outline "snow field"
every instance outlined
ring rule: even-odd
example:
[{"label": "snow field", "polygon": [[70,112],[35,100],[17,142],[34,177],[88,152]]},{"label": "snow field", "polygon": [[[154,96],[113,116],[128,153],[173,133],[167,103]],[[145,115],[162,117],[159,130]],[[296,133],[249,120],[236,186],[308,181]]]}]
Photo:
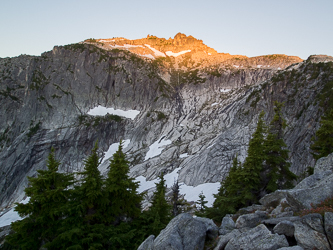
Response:
[{"label": "snow field", "polygon": [[136,116],[140,113],[140,111],[134,110],[128,110],[126,111],[118,109],[108,108],[107,108],[100,105],[92,109],[90,109],[87,113],[88,115],[97,116],[104,116],[109,113],[110,114],[117,115],[128,118],[134,120]]}]

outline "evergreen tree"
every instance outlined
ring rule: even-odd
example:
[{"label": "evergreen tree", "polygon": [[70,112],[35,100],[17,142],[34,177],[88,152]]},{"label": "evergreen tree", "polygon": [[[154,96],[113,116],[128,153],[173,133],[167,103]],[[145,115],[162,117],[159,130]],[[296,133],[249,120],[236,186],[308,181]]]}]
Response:
[{"label": "evergreen tree", "polygon": [[206,198],[202,191],[201,192],[199,195],[199,200],[196,201],[196,203],[199,207],[196,213],[194,213],[198,216],[205,217],[207,206],[205,205],[209,202],[205,200]]},{"label": "evergreen tree", "polygon": [[170,213],[171,215],[171,208],[167,201],[165,197],[166,191],[165,181],[163,172],[159,175],[160,180],[156,185],[156,190],[153,195],[152,202],[152,204],[149,211],[149,217],[152,218],[152,234],[157,235],[159,234],[160,230],[162,230],[169,222],[171,218]]},{"label": "evergreen tree", "polygon": [[129,172],[129,166],[127,161],[125,155],[122,150],[122,142],[121,140],[117,151],[110,162],[108,175],[106,181],[106,187],[105,187],[108,198],[110,202],[106,214],[109,218],[109,222],[115,225],[119,224],[122,221],[128,221],[135,218],[139,217],[141,213],[141,206],[140,204],[143,198],[141,194],[139,194],[137,190],[139,186],[138,182],[135,182],[134,179],[128,176]]},{"label": "evergreen tree", "polygon": [[179,207],[182,203],[180,202],[179,195],[179,185],[178,181],[175,181],[172,187],[171,186],[172,192],[171,202],[172,204],[172,216],[174,217],[178,215],[179,213]]},{"label": "evergreen tree", "polygon": [[225,214],[234,213],[241,207],[250,205],[257,202],[260,189],[261,179],[260,173],[263,171],[264,151],[264,138],[266,131],[266,127],[263,120],[264,112],[260,112],[256,130],[253,134],[249,142],[248,155],[242,167],[236,157],[234,158],[232,167],[230,169],[229,174],[221,183],[218,194],[214,195],[215,199],[213,207],[207,209],[207,216],[215,220],[221,220]]},{"label": "evergreen tree", "polygon": [[215,200],[212,207],[206,208],[206,215],[214,220],[219,221],[225,216],[225,214],[231,213],[235,213],[240,206],[241,206],[243,197],[241,196],[242,188],[242,182],[241,165],[236,156],[233,160],[233,164],[231,168],[228,175],[222,182],[217,194],[214,194]]},{"label": "evergreen tree", "polygon": [[265,124],[263,120],[264,112],[262,111],[259,116],[256,130],[253,135],[249,142],[248,155],[246,158],[242,168],[241,175],[242,190],[241,194],[242,200],[242,205],[248,206],[258,201],[259,193],[261,186],[261,175],[260,175],[263,170],[263,164],[265,157],[264,145],[265,135],[267,129]]},{"label": "evergreen tree", "polygon": [[25,190],[26,195],[30,198],[27,204],[18,203],[15,209],[21,217],[25,217],[23,220],[14,222],[11,224],[14,233],[5,238],[7,242],[14,247],[20,249],[39,249],[42,245],[46,244],[46,247],[58,235],[63,216],[67,216],[64,206],[67,202],[71,194],[71,190],[67,188],[73,184],[73,177],[71,174],[59,173],[58,168],[60,164],[55,158],[53,147],[47,161],[47,170],[37,170],[37,177],[28,177],[29,185]]},{"label": "evergreen tree", "polygon": [[314,143],[311,146],[312,151],[313,151],[312,155],[316,160],[322,157],[324,157],[333,152],[333,109],[328,112],[322,117],[320,122],[321,126],[320,127],[317,131],[315,137],[316,138],[313,138]]},{"label": "evergreen tree", "polygon": [[265,162],[263,171],[261,174],[262,178],[261,189],[262,191],[260,197],[264,196],[267,192],[269,193],[282,188],[292,188],[292,181],[296,179],[296,175],[289,170],[290,164],[288,161],[288,150],[286,149],[286,145],[283,139],[283,130],[286,126],[286,123],[282,116],[282,110],[283,104],[276,102],[273,104],[275,105],[274,109],[275,113],[270,125],[267,137],[264,144],[265,148],[264,152],[265,154]]}]

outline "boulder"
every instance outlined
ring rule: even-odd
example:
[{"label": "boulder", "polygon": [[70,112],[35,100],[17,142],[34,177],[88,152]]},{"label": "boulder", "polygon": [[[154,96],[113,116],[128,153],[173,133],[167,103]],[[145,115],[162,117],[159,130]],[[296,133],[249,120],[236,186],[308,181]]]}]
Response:
[{"label": "boulder", "polygon": [[314,174],[321,172],[328,171],[332,171],[333,173],[333,153],[332,153],[327,156],[319,159],[318,159],[315,165],[314,170]]},{"label": "boulder", "polygon": [[235,237],[228,242],[224,250],[234,250],[245,249],[249,250],[254,249],[260,249],[262,250],[267,249],[271,250],[289,246],[286,238],[284,235],[272,234],[262,223],[256,227]]},{"label": "boulder", "polygon": [[242,228],[247,227],[251,228],[255,227],[259,224],[264,220],[268,218],[268,216],[267,212],[261,211],[256,211],[255,213],[242,215],[238,218],[235,224],[236,228]]},{"label": "boulder", "polygon": [[299,211],[303,209],[311,209],[311,203],[318,204],[325,199],[333,196],[333,173],[317,182],[315,185],[310,188],[300,189],[282,190],[278,190],[274,192],[263,197],[259,202],[266,206],[271,206],[275,207],[274,204],[277,206],[283,198],[285,198],[294,211]]},{"label": "boulder", "polygon": [[318,204],[322,201],[329,197],[333,197],[333,153],[328,156],[319,159],[315,165],[314,174],[306,178],[299,183],[295,188],[288,190],[278,190],[265,196],[261,198],[259,202],[266,207],[272,207],[276,208],[284,198],[294,211],[299,211],[303,209],[311,209],[311,203]]},{"label": "boulder", "polygon": [[305,216],[299,221],[294,222],[295,230],[294,235],[298,245],[306,249],[330,249],[330,246],[325,234],[323,226],[322,216],[319,214],[310,214]]},{"label": "boulder", "polygon": [[295,228],[293,223],[289,221],[285,220],[279,223],[273,228],[273,232],[278,234],[282,235],[282,234],[290,237],[294,236],[294,232]]},{"label": "boulder", "polygon": [[327,237],[331,247],[333,247],[333,213],[331,212],[326,212],[324,218],[324,226],[326,234]]},{"label": "boulder", "polygon": [[315,173],[304,179],[293,188],[294,189],[304,189],[311,188],[315,187],[318,183],[320,181],[328,177],[333,173],[331,170],[326,170],[328,171],[323,171]]},{"label": "boulder", "polygon": [[235,222],[233,220],[231,215],[226,215],[222,220],[221,227],[220,225],[219,231],[219,235],[225,235],[229,233],[236,228],[235,226]]},{"label": "boulder", "polygon": [[229,241],[234,238],[240,235],[241,233],[241,231],[237,229],[235,229],[230,232],[224,235],[219,236],[217,246],[213,249],[216,250],[223,250]]},{"label": "boulder", "polygon": [[241,214],[245,214],[252,213],[259,210],[265,210],[265,207],[262,205],[257,204],[253,204],[253,205],[243,208],[239,209],[239,211]]},{"label": "boulder", "polygon": [[155,249],[153,248],[155,236],[154,235],[150,235],[145,241],[141,243],[141,244],[138,248],[137,250],[151,250]]},{"label": "boulder", "polygon": [[203,223],[206,227],[206,236],[210,239],[212,240],[217,238],[218,236],[219,229],[215,223],[210,219],[202,217],[195,217],[194,219],[199,221]]},{"label": "boulder", "polygon": [[271,218],[263,221],[261,222],[267,225],[276,225],[281,222],[284,221],[288,221],[292,222],[297,221],[302,219],[298,216],[293,216],[289,217],[285,217]]},{"label": "boulder", "polygon": [[154,239],[153,235],[149,236],[139,247],[140,250],[148,249],[161,250],[167,249],[182,250],[188,250],[197,249],[199,250],[204,248],[206,238],[212,239],[216,239],[218,235],[218,227],[214,224],[212,220],[205,218],[198,217],[194,218],[189,214],[184,213],[177,216],[170,221],[166,228],[162,230],[158,236]]}]

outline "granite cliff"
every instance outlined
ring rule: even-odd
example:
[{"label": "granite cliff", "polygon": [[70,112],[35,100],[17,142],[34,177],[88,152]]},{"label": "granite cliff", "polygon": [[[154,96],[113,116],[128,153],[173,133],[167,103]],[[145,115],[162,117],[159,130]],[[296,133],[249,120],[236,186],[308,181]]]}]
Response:
[{"label": "granite cliff", "polygon": [[[259,112],[264,109],[267,122],[273,116],[273,101],[285,102],[283,113],[288,125],[284,136],[290,152],[291,170],[299,175],[309,166],[315,165],[309,150],[311,139],[318,127],[322,111],[320,99],[329,83],[333,80],[332,56],[312,56],[305,61],[299,58],[282,55],[270,55],[251,58],[218,53],[191,36],[177,34],[172,40],[152,36],[136,40],[120,38],[106,39],[89,39],[81,43],[56,47],[51,51],[43,53],[40,57],[23,55],[16,58],[0,58],[0,203],[3,208],[23,199],[28,176],[33,176],[37,169],[45,168],[45,162],[51,147],[55,148],[57,158],[62,162],[61,171],[80,171],[83,162],[98,139],[100,156],[104,158],[109,146],[122,140],[129,140],[125,151],[131,164],[131,175],[135,177],[142,176],[149,180],[155,179],[161,171],[168,173],[178,170],[178,180],[190,186],[197,186],[203,183],[219,183],[228,172],[233,157],[237,154],[242,161],[245,157],[249,139],[255,128]],[[140,112],[131,118],[112,115],[95,116],[88,112],[99,106],[126,111],[135,110]],[[160,153],[149,154],[153,145],[160,145]],[[104,161],[100,169],[105,169],[108,163]]]}]

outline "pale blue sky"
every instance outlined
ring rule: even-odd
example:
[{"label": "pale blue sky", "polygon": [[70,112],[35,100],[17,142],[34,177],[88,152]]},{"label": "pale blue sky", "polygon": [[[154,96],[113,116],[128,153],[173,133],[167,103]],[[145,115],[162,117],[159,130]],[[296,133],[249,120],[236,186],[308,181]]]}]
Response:
[{"label": "pale blue sky", "polygon": [[79,42],[89,38],[101,38],[124,37],[130,39],[136,39],[145,37],[149,34],[167,38],[172,37],[179,32],[201,39],[204,43],[220,52],[250,56],[256,56],[276,53],[299,56],[304,59],[313,54],[325,54],[333,56],[333,0],[281,0],[277,1],[265,0],[203,0],[199,1],[175,0],[162,1],[154,0],[129,0],[125,1],[101,0],[59,0],[55,1],[43,0],[2,0],[0,4],[0,57],[15,56],[22,54],[38,55],[42,52],[52,50],[54,45],[63,45]]}]

